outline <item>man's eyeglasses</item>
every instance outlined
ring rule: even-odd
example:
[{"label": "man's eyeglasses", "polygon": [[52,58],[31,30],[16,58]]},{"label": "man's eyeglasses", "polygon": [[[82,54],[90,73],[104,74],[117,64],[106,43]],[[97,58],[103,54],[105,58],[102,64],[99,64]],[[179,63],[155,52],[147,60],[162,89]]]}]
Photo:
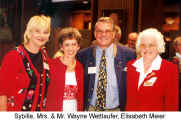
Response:
[{"label": "man's eyeglasses", "polygon": [[99,34],[104,34],[102,33],[109,34],[113,33],[113,30],[106,30],[104,31],[100,30],[96,30],[95,32]]}]

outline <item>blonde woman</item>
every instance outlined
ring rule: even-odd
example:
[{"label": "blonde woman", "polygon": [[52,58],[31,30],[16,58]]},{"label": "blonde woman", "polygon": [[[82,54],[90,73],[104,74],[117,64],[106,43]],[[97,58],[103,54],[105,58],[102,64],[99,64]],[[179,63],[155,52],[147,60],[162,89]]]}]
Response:
[{"label": "blonde woman", "polygon": [[128,67],[127,76],[127,93],[126,110],[129,111],[177,111],[178,109],[178,70],[176,65],[161,58],[159,54],[163,53],[165,50],[164,45],[165,47],[165,43],[163,37],[163,36],[157,29],[153,28],[150,28],[143,31],[139,34],[138,39],[136,44],[136,48],[137,52],[141,54],[141,58],[134,60],[130,61],[127,66]]},{"label": "blonde woman", "polygon": [[0,71],[0,110],[3,111],[41,111],[45,108],[46,102],[46,96],[48,85],[50,80],[49,71],[49,60],[45,50],[43,48],[49,39],[50,33],[50,26],[51,22],[50,17],[47,17],[42,15],[40,16],[33,16],[29,21],[27,25],[27,27],[24,34],[24,40],[23,45],[20,45],[13,50],[7,53],[7,54],[4,58]]}]

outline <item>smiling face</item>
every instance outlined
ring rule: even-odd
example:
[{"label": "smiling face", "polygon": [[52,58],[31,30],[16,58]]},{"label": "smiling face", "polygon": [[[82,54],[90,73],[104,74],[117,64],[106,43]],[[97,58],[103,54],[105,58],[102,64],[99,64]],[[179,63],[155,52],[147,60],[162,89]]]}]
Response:
[{"label": "smiling face", "polygon": [[97,45],[101,48],[103,48],[103,49],[108,47],[113,43],[115,35],[115,33],[113,29],[113,24],[110,22],[98,22],[96,25],[95,31],[94,33],[96,40]]},{"label": "smiling face", "polygon": [[143,36],[142,37],[140,43],[140,50],[141,56],[142,56],[144,60],[148,60],[150,61],[154,60],[159,53],[158,49],[157,40],[154,36],[149,35],[145,35]]},{"label": "smiling face", "polygon": [[31,18],[30,19],[27,25],[24,35],[24,45],[30,49],[39,49],[43,46],[44,46],[47,41],[48,41],[50,34],[50,29],[51,29],[50,27],[51,21],[50,17],[45,16],[41,15],[42,16],[34,16]]},{"label": "smiling face", "polygon": [[46,43],[49,39],[50,33],[48,28],[43,28],[35,27],[34,30],[33,28],[29,34],[29,40],[27,44],[27,45],[31,45],[35,47],[40,48],[46,44]]},{"label": "smiling face", "polygon": [[128,46],[131,48],[135,49],[136,45],[136,43],[138,35],[137,33],[130,33],[128,36]]},{"label": "smiling face", "polygon": [[80,47],[77,40],[74,38],[70,39],[68,39],[64,40],[61,46],[61,50],[63,51],[65,57],[71,58],[75,58],[75,57],[77,53],[80,48]]}]

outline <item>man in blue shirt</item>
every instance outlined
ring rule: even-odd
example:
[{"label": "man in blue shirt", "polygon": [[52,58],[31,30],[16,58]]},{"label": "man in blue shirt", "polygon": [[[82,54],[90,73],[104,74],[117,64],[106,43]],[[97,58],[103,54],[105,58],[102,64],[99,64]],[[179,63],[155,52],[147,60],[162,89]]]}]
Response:
[{"label": "man in blue shirt", "polygon": [[121,46],[118,45],[114,43],[115,35],[115,26],[113,20],[109,17],[100,17],[95,25],[95,29],[94,33],[96,40],[96,45],[82,50],[78,53],[77,57],[79,61],[83,64],[84,68],[84,109],[90,111],[94,110],[96,111],[95,107],[97,103],[97,101],[96,103],[97,97],[96,93],[98,81],[99,71],[99,66],[101,59],[102,54],[104,49],[107,64],[106,65],[107,76],[106,97],[105,109],[103,110],[107,111],[118,110],[118,108],[122,111],[124,110],[126,98],[126,63],[130,60],[136,58],[136,52],[128,48]]}]

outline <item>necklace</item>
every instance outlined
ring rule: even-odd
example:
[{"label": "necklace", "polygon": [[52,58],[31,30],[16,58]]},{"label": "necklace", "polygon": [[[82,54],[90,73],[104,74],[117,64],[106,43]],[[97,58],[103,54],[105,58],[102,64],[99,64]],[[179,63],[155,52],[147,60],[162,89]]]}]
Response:
[{"label": "necklace", "polygon": [[76,64],[76,60],[74,59],[71,61],[70,62],[66,60],[65,59],[64,57],[60,57],[60,61],[65,65],[67,66],[67,71],[70,72],[74,71]]}]

